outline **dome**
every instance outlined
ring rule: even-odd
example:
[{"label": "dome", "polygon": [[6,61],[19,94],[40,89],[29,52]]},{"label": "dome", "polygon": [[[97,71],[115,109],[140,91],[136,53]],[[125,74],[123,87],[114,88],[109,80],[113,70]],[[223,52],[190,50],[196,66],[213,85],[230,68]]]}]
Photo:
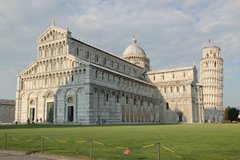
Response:
[{"label": "dome", "polygon": [[135,35],[132,39],[132,41],[130,45],[125,49],[123,53],[123,57],[133,56],[137,56],[146,57],[146,55],[144,51],[141,47],[137,45],[137,38],[136,40]]}]

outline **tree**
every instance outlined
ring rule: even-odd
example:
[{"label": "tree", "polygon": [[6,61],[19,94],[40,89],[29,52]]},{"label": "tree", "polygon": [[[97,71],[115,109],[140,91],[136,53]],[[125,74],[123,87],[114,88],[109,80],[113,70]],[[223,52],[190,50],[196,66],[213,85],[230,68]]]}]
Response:
[{"label": "tree", "polygon": [[229,105],[225,110],[224,113],[224,120],[227,121],[228,120],[232,122],[233,121],[237,121],[238,120],[239,110],[233,107],[232,109]]},{"label": "tree", "polygon": [[225,107],[224,114],[224,121],[228,121],[229,119],[230,109],[229,105],[226,109]]},{"label": "tree", "polygon": [[239,110],[235,108],[232,108],[231,113],[231,117],[232,119],[230,120],[234,121],[238,121]]}]

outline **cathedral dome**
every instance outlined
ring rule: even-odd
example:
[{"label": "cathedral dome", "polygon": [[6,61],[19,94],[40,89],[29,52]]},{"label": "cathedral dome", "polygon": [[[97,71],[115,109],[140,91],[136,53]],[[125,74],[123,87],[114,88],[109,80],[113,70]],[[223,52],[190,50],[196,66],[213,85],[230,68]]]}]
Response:
[{"label": "cathedral dome", "polygon": [[146,71],[149,71],[150,69],[150,61],[148,57],[147,57],[145,52],[141,47],[137,45],[137,40],[134,35],[134,38],[133,36],[132,41],[130,45],[125,49],[123,53],[123,57],[122,58],[127,61],[138,66],[142,68]]},{"label": "cathedral dome", "polygon": [[123,57],[133,56],[137,56],[146,57],[145,51],[139,46],[137,44],[137,38],[136,40],[135,35],[132,39],[132,41],[130,45],[125,49],[123,53]]}]

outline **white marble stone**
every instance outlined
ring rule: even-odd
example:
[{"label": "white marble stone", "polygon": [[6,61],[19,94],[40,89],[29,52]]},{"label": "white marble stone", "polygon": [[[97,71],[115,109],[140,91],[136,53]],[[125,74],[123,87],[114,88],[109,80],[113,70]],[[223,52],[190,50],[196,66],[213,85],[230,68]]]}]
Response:
[{"label": "white marble stone", "polygon": [[[72,124],[70,123],[85,124],[111,124],[134,123],[168,123],[185,122],[189,123],[198,122],[203,122],[203,97],[205,89],[201,90],[204,86],[198,84],[197,74],[197,70],[195,66],[185,67],[154,71],[150,71],[150,61],[145,52],[137,43],[135,36],[131,44],[125,49],[122,58],[114,55],[85,42],[78,40],[71,36],[71,32],[65,29],[60,28],[52,24],[46,31],[42,33],[38,39],[38,57],[31,65],[18,74],[18,80],[17,84],[15,121],[22,123],[26,123],[28,119],[31,121],[42,120],[42,122]],[[221,61],[217,61],[219,66]]]}]

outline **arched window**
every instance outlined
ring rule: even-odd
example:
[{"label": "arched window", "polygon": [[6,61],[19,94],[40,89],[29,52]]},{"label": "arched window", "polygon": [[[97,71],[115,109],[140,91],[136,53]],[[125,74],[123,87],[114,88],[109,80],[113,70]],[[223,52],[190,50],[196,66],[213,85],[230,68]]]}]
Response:
[{"label": "arched window", "polygon": [[106,102],[108,102],[109,98],[109,94],[107,92],[106,97]]},{"label": "arched window", "polygon": [[95,71],[95,78],[99,77],[98,76],[98,71]]},{"label": "arched window", "polygon": [[102,72],[102,80],[104,80],[104,72]]},{"label": "arched window", "polygon": [[135,99],[134,97],[134,105],[136,105],[137,101],[136,97]]},{"label": "arched window", "polygon": [[70,96],[67,100],[68,103],[73,103],[73,98],[71,97]]},{"label": "arched window", "polygon": [[166,102],[166,110],[169,110],[169,104],[170,103]]},{"label": "arched window", "polygon": [[111,61],[112,67],[114,67],[114,61],[113,60]]},{"label": "arched window", "polygon": [[105,56],[103,63],[105,66],[107,62],[107,58]]},{"label": "arched window", "polygon": [[128,95],[126,98],[126,104],[128,104]]},{"label": "arched window", "polygon": [[35,105],[35,101],[33,100],[31,100],[30,103],[31,106]]},{"label": "arched window", "polygon": [[117,104],[118,102],[119,104],[119,99],[120,99],[118,94],[116,97]]},{"label": "arched window", "polygon": [[89,59],[89,51],[86,51],[85,54],[86,59]]},{"label": "arched window", "polygon": [[95,62],[98,62],[99,58],[98,60],[98,55],[95,55]]},{"label": "arched window", "polygon": [[79,55],[79,47],[76,47],[76,55]]}]

